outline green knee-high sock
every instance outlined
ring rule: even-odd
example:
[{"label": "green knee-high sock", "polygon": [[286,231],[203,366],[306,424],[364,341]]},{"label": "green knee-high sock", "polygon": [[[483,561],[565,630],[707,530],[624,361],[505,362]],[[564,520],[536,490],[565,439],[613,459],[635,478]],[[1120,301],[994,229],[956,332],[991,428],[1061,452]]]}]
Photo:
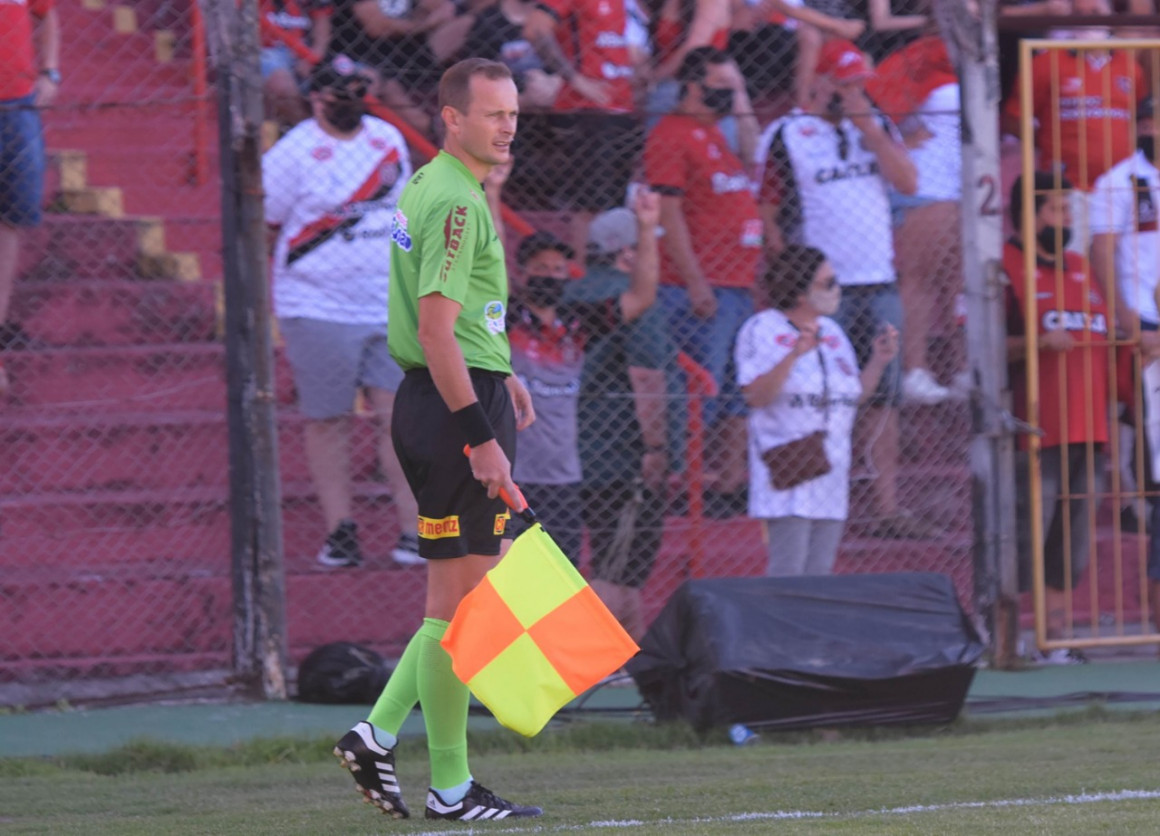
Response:
[{"label": "green knee-high sock", "polygon": [[431,786],[437,789],[456,787],[469,781],[466,733],[469,702],[469,689],[453,673],[450,657],[439,642],[448,626],[446,621],[427,618],[419,634],[425,638],[419,653],[418,668],[418,692],[426,726],[431,772]]},{"label": "green knee-high sock", "polygon": [[[425,631],[430,632],[429,626],[425,622],[408,643],[388,682],[368,716],[367,721],[378,730],[382,730],[396,737],[403,723],[418,701],[418,662],[424,640]],[[391,748],[395,742],[379,740],[381,744]]]}]

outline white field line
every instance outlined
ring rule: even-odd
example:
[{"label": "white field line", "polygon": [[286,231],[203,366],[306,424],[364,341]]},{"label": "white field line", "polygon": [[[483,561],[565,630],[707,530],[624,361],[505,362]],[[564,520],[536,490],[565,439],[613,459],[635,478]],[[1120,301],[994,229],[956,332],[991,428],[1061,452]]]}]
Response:
[{"label": "white field line", "polygon": [[1160,800],[1160,790],[1120,790],[1114,792],[1084,793],[1038,798],[1004,799],[970,802],[951,802],[942,804],[910,805],[839,813],[802,810],[739,813],[726,816],[681,819],[669,818],[647,821],[630,819],[595,821],[581,825],[536,826],[515,828],[484,823],[480,828],[459,826],[454,829],[422,831],[414,836],[467,836],[471,834],[558,833],[596,829],[628,829],[658,825],[687,825],[703,823],[725,823],[770,820],[837,819],[880,816],[906,816],[914,814],[955,810],[1073,805],[1132,800]]}]

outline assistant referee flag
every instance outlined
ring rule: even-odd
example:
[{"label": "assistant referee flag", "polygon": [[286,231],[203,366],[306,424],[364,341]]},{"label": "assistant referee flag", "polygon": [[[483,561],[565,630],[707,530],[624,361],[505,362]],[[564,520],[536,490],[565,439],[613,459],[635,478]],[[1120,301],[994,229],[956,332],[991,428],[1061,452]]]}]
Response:
[{"label": "assistant referee flag", "polygon": [[622,665],[640,649],[537,522],[517,538],[501,561],[460,604],[441,642],[451,657],[454,672],[503,725],[530,738],[539,732],[560,708]]}]

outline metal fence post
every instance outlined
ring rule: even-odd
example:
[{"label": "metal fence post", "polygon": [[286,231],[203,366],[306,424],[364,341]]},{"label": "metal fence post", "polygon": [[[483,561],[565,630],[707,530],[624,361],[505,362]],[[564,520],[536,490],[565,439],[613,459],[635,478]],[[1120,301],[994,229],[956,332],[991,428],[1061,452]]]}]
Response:
[{"label": "metal fence post", "polygon": [[210,38],[215,40],[222,184],[222,213],[230,470],[231,539],[234,605],[234,672],[242,684],[267,699],[286,699],[287,646],[281,512],[265,227],[262,196],[260,129],[263,118],[256,0],[205,0]]},{"label": "metal fence post", "polygon": [[963,261],[968,359],[971,373],[971,440],[970,453],[974,531],[975,611],[984,619],[995,666],[1008,668],[1017,656],[1017,558],[1015,546],[1015,502],[1013,440],[1008,408],[1010,395],[1007,382],[1004,307],[1005,280],[1001,268],[1003,224],[998,120],[1002,101],[999,81],[996,0],[980,0],[978,17],[973,17],[961,2],[940,3],[940,14],[945,36],[958,66],[962,94],[963,199],[962,204]]}]

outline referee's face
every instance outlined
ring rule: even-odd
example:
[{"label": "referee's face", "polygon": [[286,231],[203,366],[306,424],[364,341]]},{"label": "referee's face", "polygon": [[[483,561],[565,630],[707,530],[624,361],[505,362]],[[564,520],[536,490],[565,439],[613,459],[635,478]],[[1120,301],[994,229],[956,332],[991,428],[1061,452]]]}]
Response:
[{"label": "referee's face", "polygon": [[512,79],[491,79],[477,75],[470,79],[471,97],[467,113],[455,111],[448,127],[449,132],[463,151],[484,166],[490,167],[508,162],[511,157],[510,147],[515,135],[518,115],[518,92]]}]

